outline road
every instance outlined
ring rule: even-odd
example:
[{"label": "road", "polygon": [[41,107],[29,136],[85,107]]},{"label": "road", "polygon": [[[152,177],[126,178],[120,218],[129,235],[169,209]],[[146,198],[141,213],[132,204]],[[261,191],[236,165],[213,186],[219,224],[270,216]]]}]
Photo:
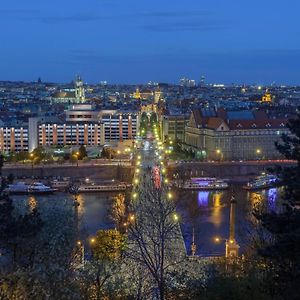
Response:
[{"label": "road", "polygon": [[[167,158],[165,153],[163,149],[159,149],[161,144],[161,141],[154,141],[147,139],[144,143],[144,148],[137,150],[135,155],[136,163],[136,167],[133,180],[134,187],[133,192],[133,198],[139,201],[139,205],[143,205],[146,199],[138,199],[139,195],[137,191],[150,186],[146,183],[150,180],[153,182],[156,188],[163,188],[166,192],[165,196],[167,199],[167,201],[172,201],[172,197],[173,197],[168,184],[169,182],[167,178],[166,166]],[[174,212],[175,219],[173,221],[177,223],[175,237],[172,241],[172,248],[176,249],[177,256],[181,258],[186,256],[186,252],[185,245],[182,234],[179,221],[176,212]],[[151,221],[155,223],[155,219]]]}]

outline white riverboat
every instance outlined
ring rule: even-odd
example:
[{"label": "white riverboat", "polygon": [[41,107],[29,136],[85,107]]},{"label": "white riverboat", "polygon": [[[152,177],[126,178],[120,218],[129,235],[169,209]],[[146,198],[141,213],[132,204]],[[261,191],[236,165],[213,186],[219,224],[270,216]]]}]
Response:
[{"label": "white riverboat", "polygon": [[122,182],[118,183],[114,183],[110,184],[103,183],[97,184],[96,183],[86,184],[79,185],[77,190],[79,194],[80,193],[84,193],[93,192],[93,193],[98,192],[111,192],[124,191],[132,187],[130,186],[132,185]]},{"label": "white riverboat", "polygon": [[49,194],[53,193],[57,191],[57,189],[52,188],[40,182],[35,182],[31,184],[28,184],[24,182],[17,182],[19,183],[11,184],[7,187],[5,191],[11,194]]},{"label": "white riverboat", "polygon": [[255,179],[250,181],[245,185],[244,184],[243,189],[248,190],[257,190],[271,188],[275,187],[279,185],[280,185],[279,182],[278,178],[276,175],[268,174],[263,173],[263,174],[259,176]]},{"label": "white riverboat", "polygon": [[204,177],[201,177],[197,178],[192,178],[182,185],[179,187],[186,190],[223,190],[228,189],[229,185],[228,184],[225,180],[218,179],[216,178]]},{"label": "white riverboat", "polygon": [[70,182],[69,178],[68,178],[61,180],[55,179],[50,182],[51,187],[55,189],[61,190],[65,190],[70,186]]}]

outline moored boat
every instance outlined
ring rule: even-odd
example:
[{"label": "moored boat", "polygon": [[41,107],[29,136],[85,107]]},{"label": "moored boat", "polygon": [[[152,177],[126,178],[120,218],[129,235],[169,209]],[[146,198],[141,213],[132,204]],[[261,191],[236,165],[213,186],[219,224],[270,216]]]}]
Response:
[{"label": "moored boat", "polygon": [[55,189],[62,190],[66,190],[70,185],[70,181],[69,179],[57,180],[59,179],[55,179],[50,182],[50,186]]},{"label": "moored boat", "polygon": [[275,187],[279,185],[279,181],[277,176],[275,175],[267,174],[263,173],[263,174],[259,176],[255,179],[250,181],[245,185],[242,188],[246,190],[257,190],[271,188]]},{"label": "moored boat", "polygon": [[58,190],[53,188],[52,188],[40,182],[35,182],[31,184],[27,184],[24,182],[17,182],[19,183],[11,184],[8,186],[9,187],[5,189],[5,191],[11,194],[49,194],[53,193]]},{"label": "moored boat", "polygon": [[190,190],[223,190],[228,189],[229,186],[227,182],[224,180],[219,179],[215,178],[204,177],[201,177],[197,178],[192,178],[182,185],[180,187],[181,189]]},{"label": "moored boat", "polygon": [[132,185],[122,182],[118,183],[108,184],[103,183],[97,184],[92,183],[90,184],[83,184],[78,186],[77,192],[79,193],[98,192],[107,192],[114,191],[112,192],[119,191],[124,191],[130,188],[131,186]]}]

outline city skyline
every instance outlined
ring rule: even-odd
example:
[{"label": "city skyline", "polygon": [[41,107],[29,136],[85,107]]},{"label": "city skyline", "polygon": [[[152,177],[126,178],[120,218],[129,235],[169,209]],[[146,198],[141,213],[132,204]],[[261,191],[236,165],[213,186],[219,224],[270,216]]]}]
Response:
[{"label": "city skyline", "polygon": [[96,83],[104,79],[111,83],[144,83],[154,81],[178,83],[179,78],[184,76],[200,81],[201,75],[205,75],[208,83],[246,83],[269,84],[273,82],[280,84],[298,84],[297,77],[300,64],[300,41],[294,37],[299,35],[297,12],[300,4],[292,0],[289,6],[282,6],[279,1],[266,1],[262,3],[256,0],[244,5],[232,0],[225,3],[221,1],[195,3],[195,1],[172,1],[172,8],[169,3],[154,1],[140,4],[136,1],[100,1],[90,0],[84,4],[77,0],[60,2],[56,0],[44,3],[38,3],[33,0],[26,1],[26,5],[21,1],[2,3],[0,25],[5,29],[0,32],[1,41],[0,54],[2,58],[0,65],[0,80],[15,80],[34,81],[40,76],[43,81],[68,82],[78,73],[89,83]]}]

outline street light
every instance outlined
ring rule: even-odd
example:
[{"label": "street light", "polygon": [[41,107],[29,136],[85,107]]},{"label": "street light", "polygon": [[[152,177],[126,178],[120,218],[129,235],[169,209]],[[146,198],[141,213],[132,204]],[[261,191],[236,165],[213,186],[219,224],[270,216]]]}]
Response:
[{"label": "street light", "polygon": [[234,243],[234,240],[232,239],[226,239],[218,237],[214,237],[216,238],[214,239],[216,243],[218,243],[222,241],[226,241],[224,242],[232,244]]},{"label": "street light", "polygon": [[256,149],[257,160],[258,159],[259,159],[262,152],[261,149]]},{"label": "street light", "polygon": [[217,156],[218,154],[220,156],[219,161],[220,161],[220,163],[223,158],[223,154],[221,150],[222,149],[216,149]]},{"label": "street light", "polygon": [[132,223],[135,219],[135,215],[133,214],[131,214],[129,218],[129,219]]},{"label": "street light", "polygon": [[32,170],[33,168],[34,155],[32,152],[30,155],[31,160],[31,164]]},{"label": "street light", "polygon": [[175,213],[173,215],[174,221],[176,221],[176,223],[179,219],[178,215]]}]

